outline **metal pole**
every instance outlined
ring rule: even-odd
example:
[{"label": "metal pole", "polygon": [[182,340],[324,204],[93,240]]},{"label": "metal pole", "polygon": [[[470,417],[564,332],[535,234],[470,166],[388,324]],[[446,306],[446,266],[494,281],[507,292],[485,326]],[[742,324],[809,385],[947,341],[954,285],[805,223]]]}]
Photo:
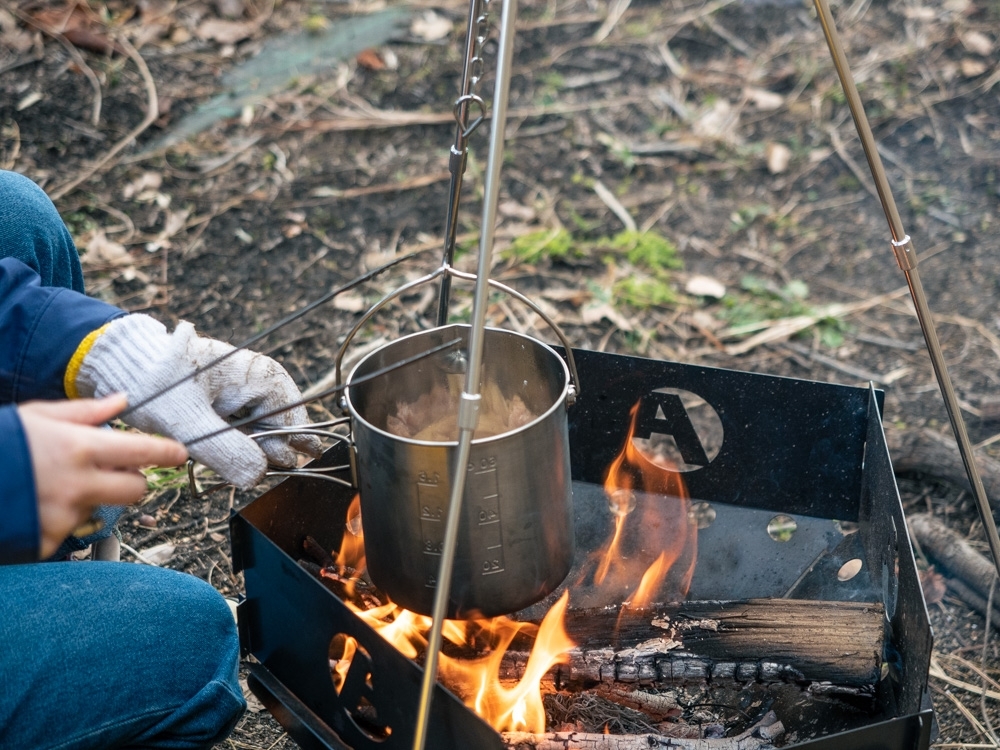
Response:
[{"label": "metal pole", "polygon": [[919,322],[962,458],[975,498],[998,575],[1000,575],[1000,540],[989,503],[974,457],[973,447],[968,436],[958,401],[947,368],[917,269],[917,257],[911,238],[905,233],[876,144],[834,23],[827,0],[813,0],[858,133],[860,138],[893,239],[891,244],[897,261],[906,278]]},{"label": "metal pole", "polygon": [[467,466],[473,436],[479,415],[481,370],[485,321],[499,191],[499,177],[502,163],[507,104],[512,63],[514,21],[517,9],[517,0],[503,0],[499,37],[496,79],[485,181],[478,263],[465,385],[459,404],[458,417],[459,434],[455,465],[452,469],[450,498],[432,615],[432,627],[429,635],[413,746],[414,750],[424,750],[431,705],[436,679],[443,624],[446,617]]}]

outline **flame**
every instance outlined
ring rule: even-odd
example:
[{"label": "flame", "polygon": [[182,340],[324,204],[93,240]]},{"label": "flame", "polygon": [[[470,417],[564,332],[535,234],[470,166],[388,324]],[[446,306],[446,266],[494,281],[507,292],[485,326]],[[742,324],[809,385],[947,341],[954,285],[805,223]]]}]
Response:
[{"label": "flame", "polygon": [[[696,563],[697,529],[689,517],[690,499],[680,473],[675,468],[655,463],[640,451],[633,440],[639,407],[637,402],[630,411],[631,423],[622,450],[609,467],[604,484],[611,511],[615,514],[615,528],[599,559],[593,578],[595,586],[604,586],[613,597],[611,601],[625,601],[635,608],[656,601],[682,600],[687,594]],[[633,582],[640,578],[639,586],[632,589]]]},{"label": "flame", "polygon": [[[639,403],[631,409],[631,423],[624,447],[608,469],[604,487],[615,522],[607,543],[594,559],[593,583],[609,602],[624,602],[636,608],[654,601],[679,600],[686,595],[695,568],[697,529],[688,517],[689,497],[679,472],[651,461],[633,442]],[[498,731],[545,732],[546,724],[541,685],[543,677],[557,664],[565,662],[574,645],[564,626],[569,600],[568,589],[550,609],[539,626],[505,617],[443,623],[443,637],[459,649],[484,656],[463,659],[442,652],[439,659],[440,679],[468,705]],[[366,609],[347,599],[345,604],[407,658],[417,658],[426,648],[432,619],[406,610],[391,602]],[[360,528],[360,496],[355,496],[347,513],[347,531],[335,559],[339,573],[348,579],[348,596],[353,596],[365,566],[364,538]],[[534,643],[522,676],[516,684],[505,684],[499,677],[502,659],[514,640],[534,637]],[[331,652],[331,674],[339,692],[358,644],[349,636]]]}]

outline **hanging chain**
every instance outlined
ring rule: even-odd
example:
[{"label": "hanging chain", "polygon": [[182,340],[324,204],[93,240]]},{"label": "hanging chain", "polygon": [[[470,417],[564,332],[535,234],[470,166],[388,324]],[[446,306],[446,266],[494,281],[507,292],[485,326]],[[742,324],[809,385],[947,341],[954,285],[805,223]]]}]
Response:
[{"label": "hanging chain", "polygon": [[[465,67],[463,74],[462,95],[455,101],[454,112],[458,128],[454,151],[466,151],[467,140],[486,117],[486,104],[478,92],[485,70],[484,47],[489,38],[490,24],[490,7],[495,0],[472,0],[472,6],[470,10],[470,25],[467,43],[467,53]],[[469,125],[470,105],[475,105],[479,111],[479,116]]]},{"label": "hanging chain", "polygon": [[[454,258],[461,190],[468,154],[468,139],[487,117],[487,106],[478,92],[486,70],[484,55],[484,47],[489,38],[491,8],[498,0],[470,0],[470,4],[464,66],[460,94],[454,105],[454,115],[456,122],[455,141],[450,150],[449,167],[451,175],[444,245],[443,266],[450,266]],[[451,280],[450,276],[445,274],[441,281],[438,311],[438,326],[447,324]],[[473,109],[477,110],[475,118],[470,122],[470,114]]]}]

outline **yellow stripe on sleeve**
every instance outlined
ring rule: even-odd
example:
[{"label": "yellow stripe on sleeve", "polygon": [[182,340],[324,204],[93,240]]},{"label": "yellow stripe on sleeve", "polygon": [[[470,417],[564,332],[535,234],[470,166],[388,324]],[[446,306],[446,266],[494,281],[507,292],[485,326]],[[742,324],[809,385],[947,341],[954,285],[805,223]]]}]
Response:
[{"label": "yellow stripe on sleeve", "polygon": [[103,334],[110,324],[110,322],[91,332],[83,339],[70,359],[64,374],[64,389],[69,399],[80,398],[76,383],[77,376],[85,358],[99,337]]}]

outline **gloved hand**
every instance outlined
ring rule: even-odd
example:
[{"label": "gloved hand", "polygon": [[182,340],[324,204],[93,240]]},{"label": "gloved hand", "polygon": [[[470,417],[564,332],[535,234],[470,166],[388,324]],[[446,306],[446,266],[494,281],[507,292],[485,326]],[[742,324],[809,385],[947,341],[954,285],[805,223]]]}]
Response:
[{"label": "gloved hand", "polygon": [[[163,324],[144,314],[131,314],[112,321],[82,343],[66,372],[66,389],[69,396],[101,397],[118,392],[127,393],[129,404],[136,404],[235,348],[215,339],[199,337],[190,323],[182,322],[169,334]],[[123,417],[124,422],[143,431],[165,435],[185,443],[224,427],[230,417],[241,418],[261,415],[302,398],[290,375],[274,359],[243,349],[227,359]],[[189,446],[189,454],[241,489],[249,489],[263,480],[269,462],[281,467],[295,467],[298,458],[293,448],[318,458],[322,451],[319,439],[313,435],[272,436],[256,441],[235,429]],[[309,420],[305,408],[300,406],[265,419],[267,425],[305,425]]]}]

